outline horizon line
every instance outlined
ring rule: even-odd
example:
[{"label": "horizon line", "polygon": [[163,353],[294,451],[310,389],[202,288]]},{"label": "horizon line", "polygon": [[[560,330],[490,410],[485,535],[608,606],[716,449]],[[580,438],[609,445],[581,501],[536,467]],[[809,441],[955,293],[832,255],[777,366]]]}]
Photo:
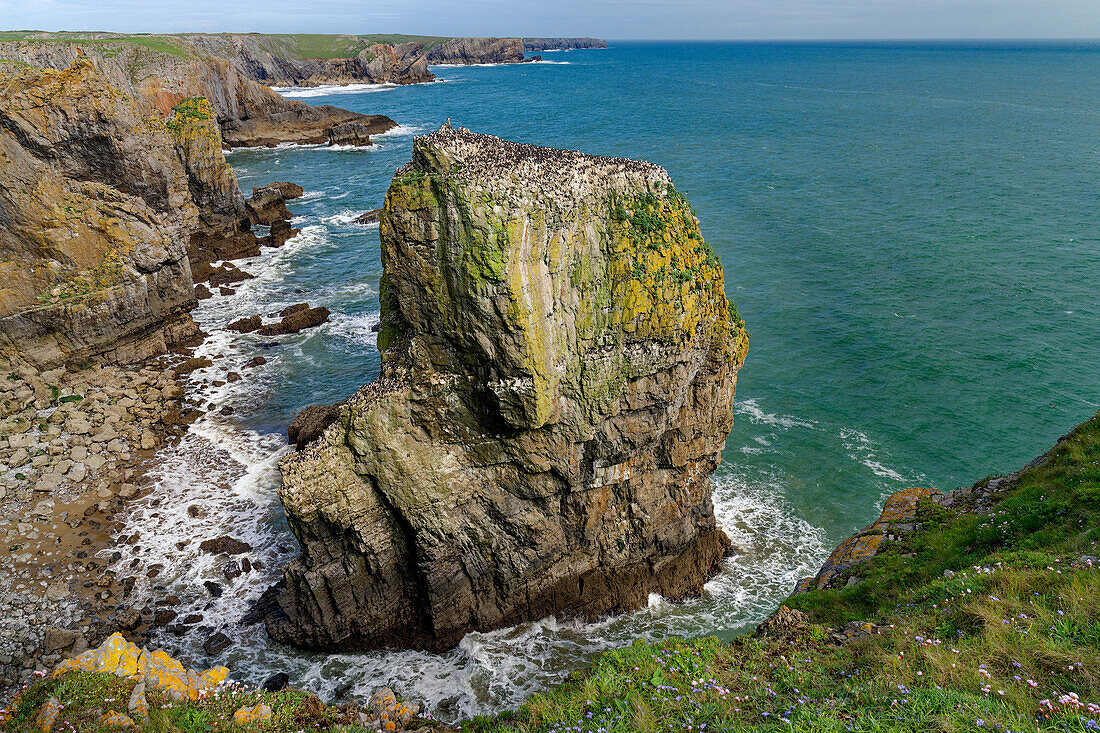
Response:
[{"label": "horizon line", "polygon": [[[283,36],[306,35],[339,36],[382,36],[387,35],[442,38],[467,38],[532,39],[555,38],[569,39],[592,38],[610,43],[670,43],[693,42],[734,43],[869,43],[914,42],[934,43],[939,42],[1100,42],[1100,37],[1048,36],[1044,37],[1022,36],[1001,36],[855,37],[773,37],[762,38],[740,37],[727,38],[709,37],[653,38],[614,38],[589,35],[501,35],[469,36],[385,31],[373,32],[300,32],[296,33],[228,30],[218,31],[117,31],[101,29],[87,30],[3,29],[0,33],[107,33],[142,36],[217,35],[222,34]],[[570,49],[575,50],[600,50],[596,49]]]}]

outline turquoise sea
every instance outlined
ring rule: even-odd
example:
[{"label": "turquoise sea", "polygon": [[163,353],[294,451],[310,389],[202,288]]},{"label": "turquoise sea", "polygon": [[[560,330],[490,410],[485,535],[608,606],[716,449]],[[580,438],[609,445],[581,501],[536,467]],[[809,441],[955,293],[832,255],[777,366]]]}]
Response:
[{"label": "turquoise sea", "polygon": [[[258,275],[231,295],[204,301],[195,315],[213,335],[201,351],[223,359],[192,378],[204,401],[235,411],[203,418],[180,447],[166,454],[157,492],[134,513],[132,523],[159,522],[159,537],[131,548],[122,561],[166,565],[151,593],[174,593],[239,642],[222,657],[241,679],[257,682],[276,670],[325,695],[362,695],[385,683],[444,718],[514,706],[604,649],[646,635],[736,633],[757,623],[784,598],[798,578],[813,573],[835,543],[875,517],[885,495],[915,484],[947,489],[1019,467],[1100,407],[1100,68],[1100,44],[792,44],[620,42],[605,50],[545,53],[543,64],[433,68],[442,81],[430,85],[284,90],[289,97],[390,116],[402,125],[371,149],[344,150],[305,146],[235,151],[228,156],[244,189],[273,180],[297,181],[308,193],[290,205],[301,236],[241,267]],[[739,378],[737,420],[714,481],[717,512],[737,552],[699,600],[676,606],[654,598],[649,609],[589,626],[552,619],[490,634],[473,634],[444,656],[399,651],[325,657],[276,647],[258,627],[239,628],[238,617],[296,551],[275,496],[286,425],[300,407],[343,398],[377,374],[379,360],[370,327],[378,320],[379,230],[353,223],[354,215],[380,206],[394,168],[408,160],[413,138],[450,119],[452,124],[524,142],[648,160],[662,165],[696,208],[706,237],[723,260],[727,289],[752,333],[749,356]],[[265,349],[260,338],[217,331],[230,320],[307,300],[334,310],[333,322]],[[212,560],[177,542],[228,532],[252,542],[264,569],[227,583]],[[165,646],[200,656],[201,639],[164,636]],[[231,586],[220,599],[209,599],[200,583],[210,578]],[[243,372],[241,364],[260,353],[269,363]],[[242,371],[243,381],[219,385],[226,371]],[[192,502],[208,509],[199,519],[185,513]]]}]

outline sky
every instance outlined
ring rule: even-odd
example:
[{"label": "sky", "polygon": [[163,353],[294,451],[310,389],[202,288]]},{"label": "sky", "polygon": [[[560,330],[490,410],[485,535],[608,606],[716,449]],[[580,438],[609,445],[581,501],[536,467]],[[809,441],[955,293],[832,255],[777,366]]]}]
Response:
[{"label": "sky", "polygon": [[190,31],[357,33],[402,33],[455,36],[594,36],[609,39],[914,39],[981,38],[1100,38],[1100,0],[548,0],[133,0],[0,0],[0,29],[89,30],[160,33]]}]

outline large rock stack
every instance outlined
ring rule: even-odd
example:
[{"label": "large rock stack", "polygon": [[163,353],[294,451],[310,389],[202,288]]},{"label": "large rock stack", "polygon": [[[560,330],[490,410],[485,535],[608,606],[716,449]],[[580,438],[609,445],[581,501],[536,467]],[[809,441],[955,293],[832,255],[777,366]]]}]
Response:
[{"label": "large rock stack", "polygon": [[710,479],[731,426],[736,375],[747,350],[747,335],[725,295],[721,266],[699,233],[698,223],[662,168],[645,163],[521,145],[449,127],[416,140],[412,162],[398,171],[387,195],[381,223],[383,258],[382,374],[338,409],[339,417],[314,443],[284,460],[282,502],[304,554],[287,568],[278,610],[266,620],[272,637],[309,648],[359,649],[398,644],[435,649],[454,645],[469,630],[488,630],[552,614],[591,617],[639,608],[653,591],[675,599],[698,593],[730,546],[713,515]]}]

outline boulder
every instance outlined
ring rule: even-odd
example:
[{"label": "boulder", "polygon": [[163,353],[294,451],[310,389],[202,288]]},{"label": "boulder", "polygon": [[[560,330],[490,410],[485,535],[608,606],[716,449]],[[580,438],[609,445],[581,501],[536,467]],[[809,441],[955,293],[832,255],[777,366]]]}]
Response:
[{"label": "boulder", "polygon": [[44,627],[44,634],[43,649],[47,654],[67,651],[73,648],[79,636],[83,636],[80,632],[51,626]]},{"label": "boulder", "polygon": [[270,225],[279,220],[288,220],[292,218],[292,214],[287,209],[285,203],[286,199],[282,192],[274,187],[252,188],[252,196],[244,201],[252,224]]},{"label": "boulder", "polygon": [[295,445],[298,450],[302,449],[308,444],[320,436],[326,428],[338,419],[341,402],[330,405],[312,405],[305,408],[298,413],[287,429],[289,442]]},{"label": "boulder", "polygon": [[757,634],[765,635],[799,634],[808,631],[810,623],[810,616],[800,611],[783,605],[757,627]]},{"label": "boulder", "polygon": [[235,331],[241,333],[248,333],[253,332],[261,328],[263,324],[261,316],[256,315],[254,316],[237,319],[226,326],[227,330]]},{"label": "boulder", "polygon": [[344,146],[369,146],[373,144],[369,136],[369,128],[361,123],[351,122],[334,126],[328,130],[328,145],[333,146],[339,145]]},{"label": "boulder", "polygon": [[200,544],[200,550],[207,553],[214,554],[238,555],[252,551],[252,547],[246,542],[238,540],[227,535],[224,535],[216,538],[205,540]]},{"label": "boulder", "polygon": [[269,692],[277,692],[287,688],[289,684],[290,679],[288,674],[282,672],[271,675],[262,684],[262,690]]},{"label": "boulder", "polygon": [[323,306],[312,308],[307,304],[303,303],[287,308],[280,312],[281,320],[277,323],[264,326],[258,329],[257,334],[268,336],[283,335],[297,333],[302,330],[320,325],[329,320],[330,311]]},{"label": "boulder", "polygon": [[304,189],[299,185],[294,183],[282,181],[277,181],[266,184],[266,188],[273,188],[277,190],[285,200],[290,200],[300,198],[304,193]]},{"label": "boulder", "polygon": [[290,239],[296,236],[301,230],[290,226],[289,222],[285,220],[276,220],[270,227],[269,235],[263,239],[264,246],[273,247],[280,247]]},{"label": "boulder", "polygon": [[648,163],[539,148],[447,127],[415,141],[412,162],[396,171],[382,213],[381,373],[341,407],[341,419],[310,444],[282,460],[280,499],[304,553],[285,568],[278,612],[266,617],[267,630],[276,640],[315,649],[355,650],[397,645],[431,649],[452,648],[469,630],[486,631],[553,615],[590,618],[642,608],[652,592],[677,600],[699,593],[731,546],[714,519],[710,479],[732,424],[736,375],[747,352],[747,333],[728,300],[720,264],[700,234],[698,222],[664,170]]},{"label": "boulder", "polygon": [[206,639],[203,646],[205,653],[210,656],[216,656],[229,647],[232,643],[232,639],[223,633],[219,632],[215,632]]}]

